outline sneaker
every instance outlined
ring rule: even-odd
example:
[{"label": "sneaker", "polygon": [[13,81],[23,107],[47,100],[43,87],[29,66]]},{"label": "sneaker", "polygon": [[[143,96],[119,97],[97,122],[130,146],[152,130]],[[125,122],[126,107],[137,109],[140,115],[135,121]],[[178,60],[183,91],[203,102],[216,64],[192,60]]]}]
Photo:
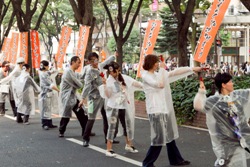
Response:
[{"label": "sneaker", "polygon": [[109,157],[115,157],[116,155],[116,153],[112,150],[108,151],[107,149],[106,154],[106,156]]},{"label": "sneaker", "polygon": [[47,126],[43,126],[44,131],[45,130],[49,130],[49,127]]},{"label": "sneaker", "polygon": [[89,146],[89,142],[85,140],[83,140],[83,147],[88,147]]},{"label": "sneaker", "polygon": [[64,134],[59,134],[58,137],[63,138],[64,136]]},{"label": "sneaker", "polygon": [[22,123],[25,125],[29,125],[31,123],[27,122]]},{"label": "sneaker", "polygon": [[130,146],[126,144],[125,149],[125,150],[130,152],[133,153],[138,153],[138,151],[134,146]]}]

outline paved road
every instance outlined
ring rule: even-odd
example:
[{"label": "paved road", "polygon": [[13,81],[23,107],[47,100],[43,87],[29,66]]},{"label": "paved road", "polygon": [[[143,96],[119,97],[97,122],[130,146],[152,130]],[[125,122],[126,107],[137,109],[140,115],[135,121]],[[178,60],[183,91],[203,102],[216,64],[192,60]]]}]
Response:
[{"label": "paved road", "polygon": [[[87,148],[82,147],[82,140],[80,136],[81,132],[79,123],[74,119],[71,120],[69,124],[64,138],[58,138],[58,129],[55,129],[46,131],[41,128],[39,113],[31,117],[30,121],[30,125],[17,124],[11,116],[12,112],[8,110],[6,116],[0,118],[0,167],[46,167],[91,167],[126,167],[141,166],[141,163],[145,156],[150,143],[149,121],[142,119],[136,119],[136,127],[134,145],[140,151],[137,154],[129,153],[124,150],[125,143],[123,137],[117,137],[121,144],[114,145],[114,151],[120,155],[116,158],[107,158],[104,153],[106,148],[102,131],[102,120],[100,119],[96,120],[93,130],[96,134],[96,136],[92,137],[90,142],[91,146]],[[192,164],[188,167],[208,167],[213,166],[215,159],[212,149],[208,132],[203,130],[184,127],[179,127],[180,138],[176,142],[184,158],[191,161]],[[170,167],[165,147],[162,151],[160,156],[155,164],[158,167]],[[53,120],[58,126],[60,119],[55,114]]]}]

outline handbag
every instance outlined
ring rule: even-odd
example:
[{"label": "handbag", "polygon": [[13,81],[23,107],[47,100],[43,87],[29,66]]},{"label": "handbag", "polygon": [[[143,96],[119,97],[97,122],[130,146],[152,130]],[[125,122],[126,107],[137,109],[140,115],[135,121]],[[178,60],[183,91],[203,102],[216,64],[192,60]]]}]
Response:
[{"label": "handbag", "polygon": [[0,92],[3,93],[7,93],[8,94],[9,93],[10,85],[0,85]]}]

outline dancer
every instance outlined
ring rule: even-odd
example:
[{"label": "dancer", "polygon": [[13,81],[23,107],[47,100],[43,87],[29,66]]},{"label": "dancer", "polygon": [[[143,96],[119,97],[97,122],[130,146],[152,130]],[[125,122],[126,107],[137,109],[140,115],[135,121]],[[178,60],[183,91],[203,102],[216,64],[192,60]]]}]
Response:
[{"label": "dancer", "polygon": [[16,61],[16,65],[11,64],[10,65],[8,61],[8,65],[9,67],[8,69],[7,76],[1,80],[0,79],[0,84],[9,84],[10,86],[9,98],[10,102],[14,117],[17,116],[17,105],[15,104],[17,100],[15,94],[16,96],[15,83],[15,79],[21,74],[22,68],[22,67],[25,63],[24,58],[22,57],[18,57]]},{"label": "dancer", "polygon": [[133,153],[137,153],[139,151],[132,145],[133,133],[134,129],[132,129],[132,121],[129,115],[128,106],[129,106],[131,99],[129,99],[128,92],[128,87],[137,86],[141,88],[142,88],[142,84],[137,83],[139,82],[135,82],[132,80],[127,80],[127,83],[124,79],[120,72],[120,68],[118,64],[114,62],[110,63],[103,68],[108,70],[108,76],[107,83],[104,78],[103,81],[104,84],[98,89],[100,89],[101,94],[107,101],[107,109],[106,114],[108,119],[109,127],[107,137],[107,147],[106,156],[111,157],[115,157],[116,155],[112,148],[112,143],[115,136],[115,134],[117,123],[120,119],[123,129],[126,144],[125,149],[126,150]]},{"label": "dancer", "polygon": [[213,150],[217,158],[217,159],[213,165],[217,167],[221,166],[234,167],[238,166],[241,167],[247,167],[247,163],[246,159],[250,157],[250,128],[248,123],[250,115],[249,111],[250,105],[250,89],[246,89],[234,90],[234,88],[232,80],[232,76],[228,73],[218,73],[214,79],[215,84],[219,91],[214,95],[207,98],[206,95],[206,89],[203,82],[200,80],[200,87],[198,92],[195,97],[194,102],[194,106],[195,110],[206,113],[206,121],[209,131],[210,137],[212,142]]},{"label": "dancer", "polygon": [[[150,54],[145,57],[143,66],[142,77],[143,83],[143,87],[146,97],[146,107],[149,120],[151,128],[151,145],[143,162],[143,167],[153,167],[154,163],[157,159],[161,151],[163,145],[167,146],[168,157],[170,165],[179,166],[184,165],[188,165],[191,163],[188,161],[183,159],[176,145],[175,140],[179,137],[175,114],[174,111],[170,87],[170,83],[187,76],[193,74],[194,71],[200,71],[202,67],[193,67],[195,68],[185,67],[177,68],[173,71],[169,72],[165,70],[165,65],[163,62],[159,63],[160,62],[158,56]],[[155,72],[159,69],[159,72]],[[160,63],[160,68],[158,67]]]},{"label": "dancer", "polygon": [[57,104],[53,104],[53,90],[59,92],[59,90],[56,85],[54,85],[50,77],[50,76],[52,72],[50,71],[49,70],[49,62],[45,60],[42,60],[40,64],[39,78],[40,80],[41,94],[40,92],[38,103],[39,101],[39,106],[41,114],[41,118],[42,126],[44,130],[49,130],[49,128],[57,128],[57,126],[53,125],[51,116],[52,110],[54,105],[58,105]]},{"label": "dancer", "polygon": [[72,116],[72,109],[75,114],[77,118],[80,123],[82,130],[82,135],[84,132],[85,128],[88,118],[83,109],[78,107],[79,101],[76,96],[76,89],[78,89],[82,87],[82,83],[78,80],[81,76],[76,73],[75,71],[79,68],[81,64],[81,59],[77,56],[73,56],[70,61],[70,68],[67,68],[64,72],[62,78],[61,85],[60,83],[59,103],[60,115],[61,117],[59,131],[59,137],[64,137],[64,134],[66,130],[67,124],[69,123],[70,119]]},{"label": "dancer", "polygon": [[[28,64],[24,64],[22,68],[22,71],[19,77],[16,78],[15,83],[17,83],[15,86],[17,101],[16,99],[17,109],[17,122],[19,123],[23,123],[27,125],[29,125],[29,116],[35,114],[35,99],[34,90],[37,94],[38,93],[42,90],[40,88],[35,82],[30,75],[30,67]],[[24,120],[23,120],[21,116],[24,116]]]},{"label": "dancer", "polygon": [[91,113],[88,107],[88,120],[85,131],[83,135],[83,146],[88,148],[89,144],[91,131],[93,127],[98,111],[102,111],[101,112],[103,119],[103,129],[105,137],[105,142],[107,133],[108,125],[106,114],[104,107],[104,100],[100,95],[98,88],[102,83],[102,78],[100,74],[103,70],[104,65],[111,63],[110,62],[115,60],[115,56],[110,56],[108,59],[101,63],[99,63],[99,56],[97,53],[93,52],[88,55],[88,59],[90,64],[90,68],[87,70],[84,83],[84,88],[82,94],[82,100],[79,105],[80,106],[87,104],[87,100],[88,100],[90,104],[91,102],[93,107]]}]

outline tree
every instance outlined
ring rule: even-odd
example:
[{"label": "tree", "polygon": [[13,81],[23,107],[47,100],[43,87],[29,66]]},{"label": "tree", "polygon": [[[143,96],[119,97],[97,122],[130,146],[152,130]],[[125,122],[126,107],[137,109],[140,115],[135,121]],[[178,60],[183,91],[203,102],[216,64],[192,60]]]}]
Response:
[{"label": "tree", "polygon": [[[74,30],[78,30],[76,25],[69,23],[73,23],[72,20],[74,19],[73,14],[72,8],[67,4],[69,0],[50,0],[50,2],[47,8],[43,18],[42,17],[41,24],[39,29],[39,33],[42,38],[47,51],[49,55],[49,58],[51,58],[53,50],[53,46],[52,39],[55,38],[59,43],[59,36],[63,25],[68,24]],[[33,16],[38,18],[38,15]]]},{"label": "tree", "polygon": [[78,26],[78,27],[81,25],[91,26],[89,34],[88,42],[85,55],[88,55],[88,53],[92,52],[92,36],[94,28],[96,18],[93,16],[93,1],[91,0],[69,0],[70,3],[72,7],[74,14],[75,19]]},{"label": "tree", "polygon": [[[41,11],[33,29],[36,30],[38,30],[39,26],[40,26],[41,20],[44,14],[46,9],[49,2],[49,0],[44,0],[46,1],[42,4],[43,3],[38,3],[38,0],[34,0],[36,1],[32,3],[32,0],[25,0],[27,1],[19,0],[12,0],[13,11],[14,11],[17,22],[17,25],[20,32],[28,32],[28,64],[30,64],[32,68],[31,47],[30,36],[30,32],[32,23],[32,19],[34,15],[37,10],[38,5],[41,5],[42,11]],[[22,3],[25,2],[24,4]]]},{"label": "tree", "polygon": [[178,61],[179,66],[184,66],[188,65],[188,59],[187,55],[188,51],[187,48],[188,44],[188,40],[187,35],[188,37],[188,31],[190,24],[192,20],[192,17],[196,2],[196,0],[191,0],[185,1],[179,0],[175,0],[169,1],[171,0],[165,0],[165,1],[174,15],[176,16],[178,22],[177,27],[178,36],[177,37],[178,59],[179,63]]},{"label": "tree", "polygon": [[173,15],[169,8],[165,7],[160,12],[160,16],[162,20],[162,27],[160,30],[155,47],[155,50],[161,53],[166,52],[170,53],[168,54],[173,54],[177,52],[177,47],[176,49],[177,43],[177,20],[175,16],[173,16]]},{"label": "tree", "polygon": [[[130,35],[128,39],[123,46],[123,51],[124,49],[123,56],[123,61],[128,63],[132,63],[133,64],[139,62],[140,50],[140,44],[138,39],[139,33],[140,33],[138,28],[133,28]],[[116,43],[114,37],[111,37],[108,42],[108,49],[114,51],[116,48]],[[124,30],[127,31],[127,30],[128,29]]]},{"label": "tree", "polygon": [[[2,47],[4,41],[4,38],[7,37],[13,24],[14,18],[14,14],[13,9],[10,16],[11,17],[8,17],[7,12],[10,8],[11,0],[8,1],[8,3],[5,3],[4,0],[0,0],[0,25],[3,25],[4,19],[8,20],[7,26],[4,30],[4,34],[1,38],[2,31],[1,33],[2,29],[0,27],[0,49],[1,51]],[[7,15],[7,19],[6,17]]]},{"label": "tree", "polygon": [[[123,61],[123,46],[128,39],[134,25],[135,21],[137,17],[142,4],[143,0],[136,0],[138,1],[133,0],[129,1],[125,1],[117,0],[117,4],[113,3],[113,1],[111,0],[108,2],[104,0],[102,0],[102,2],[107,13],[112,31],[116,44],[118,55],[119,55],[117,59],[118,64],[121,66]],[[111,14],[111,11],[112,7],[110,6],[116,6],[118,11],[116,16],[113,18]],[[115,28],[115,23],[117,22],[118,24],[118,33]],[[124,32],[126,27],[128,27],[128,31]]]},{"label": "tree", "polygon": [[250,1],[248,0],[241,0],[242,4],[250,11]]}]

